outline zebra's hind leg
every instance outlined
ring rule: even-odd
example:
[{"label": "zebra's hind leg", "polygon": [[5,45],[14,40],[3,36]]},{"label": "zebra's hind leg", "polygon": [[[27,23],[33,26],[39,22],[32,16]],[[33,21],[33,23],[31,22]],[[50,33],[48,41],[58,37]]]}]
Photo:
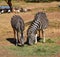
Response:
[{"label": "zebra's hind leg", "polygon": [[43,43],[45,43],[45,30],[43,29],[42,31]]}]

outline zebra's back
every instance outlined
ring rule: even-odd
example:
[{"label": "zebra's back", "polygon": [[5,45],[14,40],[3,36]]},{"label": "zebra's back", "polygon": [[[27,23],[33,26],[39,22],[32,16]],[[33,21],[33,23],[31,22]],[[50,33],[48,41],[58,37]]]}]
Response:
[{"label": "zebra's back", "polygon": [[35,17],[28,29],[28,33],[30,33],[34,32],[39,29],[46,29],[48,25],[48,20],[46,14],[42,12],[38,12],[35,16]]},{"label": "zebra's back", "polygon": [[39,25],[40,29],[46,29],[48,25],[48,20],[46,14],[47,13],[42,12],[38,12],[35,16],[34,20],[39,20],[36,22],[39,22]]},{"label": "zebra's back", "polygon": [[11,23],[12,27],[19,31],[20,30],[24,30],[24,22],[22,18],[18,15],[14,15],[11,19]]}]

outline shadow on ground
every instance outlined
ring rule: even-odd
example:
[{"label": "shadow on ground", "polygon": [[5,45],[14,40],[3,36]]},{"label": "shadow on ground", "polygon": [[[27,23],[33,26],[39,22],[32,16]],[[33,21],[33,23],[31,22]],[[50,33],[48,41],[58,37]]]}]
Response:
[{"label": "shadow on ground", "polygon": [[[6,40],[15,45],[16,43],[16,39],[14,38],[7,38]],[[42,38],[37,37],[37,40],[39,43]],[[23,44],[27,44],[28,46],[28,42],[27,41]]]},{"label": "shadow on ground", "polygon": [[13,38],[7,38],[6,40],[15,45],[16,43],[15,39],[16,40],[17,39]]}]

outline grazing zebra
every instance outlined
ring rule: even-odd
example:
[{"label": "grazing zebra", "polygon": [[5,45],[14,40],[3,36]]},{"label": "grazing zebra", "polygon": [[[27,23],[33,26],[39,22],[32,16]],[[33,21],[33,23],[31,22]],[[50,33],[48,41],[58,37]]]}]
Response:
[{"label": "grazing zebra", "polygon": [[[48,25],[48,20],[45,13],[41,12],[38,12],[35,16],[35,17],[32,23],[29,27],[27,31],[27,40],[28,44],[32,45],[33,43],[37,43],[37,31],[38,29],[40,34],[40,30],[42,30],[43,42],[45,42],[45,36],[44,32],[45,30],[43,29],[46,29]],[[39,36],[40,36],[40,35],[39,34]]]},{"label": "grazing zebra", "polygon": [[[11,19],[11,25],[13,29],[14,33],[14,38],[16,38],[16,46],[18,45],[18,41],[21,45],[24,45],[24,39],[23,35],[24,27],[24,22],[22,18],[18,15],[14,15]],[[20,35],[21,32],[21,37]]]}]

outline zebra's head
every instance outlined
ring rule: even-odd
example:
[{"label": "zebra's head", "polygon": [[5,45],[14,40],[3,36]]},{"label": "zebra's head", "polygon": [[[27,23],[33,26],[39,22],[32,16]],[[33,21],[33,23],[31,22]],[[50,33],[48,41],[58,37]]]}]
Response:
[{"label": "zebra's head", "polygon": [[37,35],[32,33],[28,36],[28,44],[30,45],[34,45],[32,44],[37,43]]}]

